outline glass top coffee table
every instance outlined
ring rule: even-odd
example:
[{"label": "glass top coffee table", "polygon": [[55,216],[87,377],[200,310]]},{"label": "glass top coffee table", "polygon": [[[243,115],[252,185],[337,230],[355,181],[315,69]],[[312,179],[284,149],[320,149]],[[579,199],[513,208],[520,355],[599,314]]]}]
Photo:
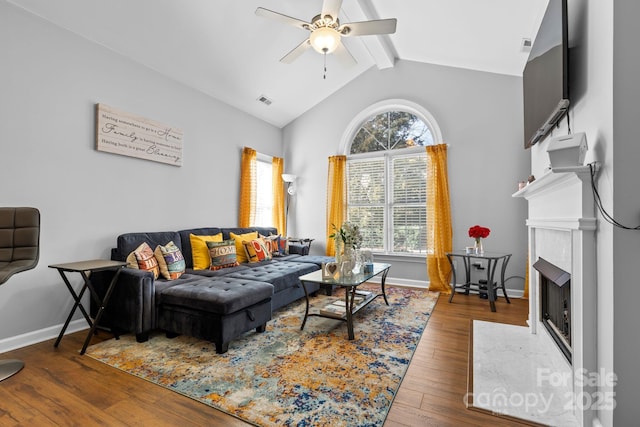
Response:
[{"label": "glass top coffee table", "polygon": [[[316,316],[341,320],[347,322],[348,336],[349,341],[354,339],[353,322],[353,315],[366,306],[372,301],[381,295],[384,298],[386,305],[389,305],[385,291],[385,283],[387,275],[391,265],[382,263],[374,263],[372,272],[355,274],[349,277],[341,276],[337,278],[323,278],[322,270],[318,270],[300,277],[305,294],[306,302],[306,306],[305,315],[300,329],[303,330],[309,316]],[[310,299],[306,284],[307,282],[316,283],[323,285],[339,286],[345,289],[345,296],[343,304],[338,304],[338,300],[319,309],[310,310]],[[358,290],[358,286],[381,273],[381,293],[377,294],[374,292]]]}]

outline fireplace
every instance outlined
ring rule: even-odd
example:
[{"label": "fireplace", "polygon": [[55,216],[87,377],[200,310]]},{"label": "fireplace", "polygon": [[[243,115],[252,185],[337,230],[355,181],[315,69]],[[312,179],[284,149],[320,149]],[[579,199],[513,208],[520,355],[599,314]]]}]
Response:
[{"label": "fireplace", "polygon": [[571,274],[563,270],[559,267],[549,262],[543,258],[539,258],[532,266],[541,274],[539,279],[540,287],[540,321],[549,333],[568,362],[572,364],[571,330],[572,332],[571,321],[572,316],[571,309]]},{"label": "fireplace", "polygon": [[[596,355],[596,246],[595,231],[597,225],[589,165],[548,171],[523,189],[513,195],[528,200],[528,216],[527,223],[529,238],[528,250],[531,263],[531,273],[537,270],[538,274],[531,274],[529,286],[529,327],[531,332],[542,338],[540,352],[555,352],[564,354],[570,373],[574,396],[594,396],[594,385],[579,379],[586,373],[593,373],[597,370]],[[580,426],[591,426],[596,414],[593,408],[576,405],[572,408]]]}]

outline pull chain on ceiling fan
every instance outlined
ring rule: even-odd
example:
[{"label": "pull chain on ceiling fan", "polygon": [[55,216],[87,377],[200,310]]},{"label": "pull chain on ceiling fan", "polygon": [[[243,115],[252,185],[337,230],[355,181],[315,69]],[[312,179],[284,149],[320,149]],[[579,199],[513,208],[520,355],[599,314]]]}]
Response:
[{"label": "pull chain on ceiling fan", "polygon": [[310,32],[309,37],[279,60],[284,63],[291,63],[311,47],[319,53],[324,54],[324,70],[326,79],[326,55],[334,53],[339,61],[346,65],[356,65],[356,60],[341,41],[342,37],[389,34],[395,33],[397,21],[395,18],[390,19],[374,20],[340,24],[338,14],[343,0],[324,0],[321,13],[308,22],[260,7],[255,10],[256,15],[276,20]]}]

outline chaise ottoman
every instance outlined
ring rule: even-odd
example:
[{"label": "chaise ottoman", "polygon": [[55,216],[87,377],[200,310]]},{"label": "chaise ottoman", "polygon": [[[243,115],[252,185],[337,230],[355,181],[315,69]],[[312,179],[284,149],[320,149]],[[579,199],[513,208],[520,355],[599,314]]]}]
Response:
[{"label": "chaise ottoman", "polygon": [[271,300],[274,290],[274,286],[266,282],[226,277],[215,278],[189,275],[177,285],[156,289],[156,295],[158,311],[158,327],[166,331],[168,335],[182,334],[214,342],[217,353],[225,353],[228,349],[229,342],[244,333],[254,328],[259,332],[265,332],[266,324],[271,318]]}]

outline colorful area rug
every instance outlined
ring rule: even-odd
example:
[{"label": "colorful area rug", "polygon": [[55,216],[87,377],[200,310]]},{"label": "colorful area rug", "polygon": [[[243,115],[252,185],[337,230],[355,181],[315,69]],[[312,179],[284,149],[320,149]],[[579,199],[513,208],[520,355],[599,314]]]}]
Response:
[{"label": "colorful area rug", "polygon": [[[250,332],[230,343],[228,353],[217,355],[212,343],[182,336],[167,340],[163,333],[152,336],[147,343],[136,343],[133,336],[128,335],[91,346],[85,354],[107,364],[187,396],[251,423],[261,426],[381,426],[384,421],[439,295],[415,288],[387,287],[388,307],[380,296],[355,316],[355,341],[347,340],[346,322],[311,316],[302,332],[300,327],[304,313],[304,299],[277,311],[264,333]],[[311,299],[314,306],[329,298],[324,295]],[[379,286],[367,285],[360,287],[379,291]]]}]

